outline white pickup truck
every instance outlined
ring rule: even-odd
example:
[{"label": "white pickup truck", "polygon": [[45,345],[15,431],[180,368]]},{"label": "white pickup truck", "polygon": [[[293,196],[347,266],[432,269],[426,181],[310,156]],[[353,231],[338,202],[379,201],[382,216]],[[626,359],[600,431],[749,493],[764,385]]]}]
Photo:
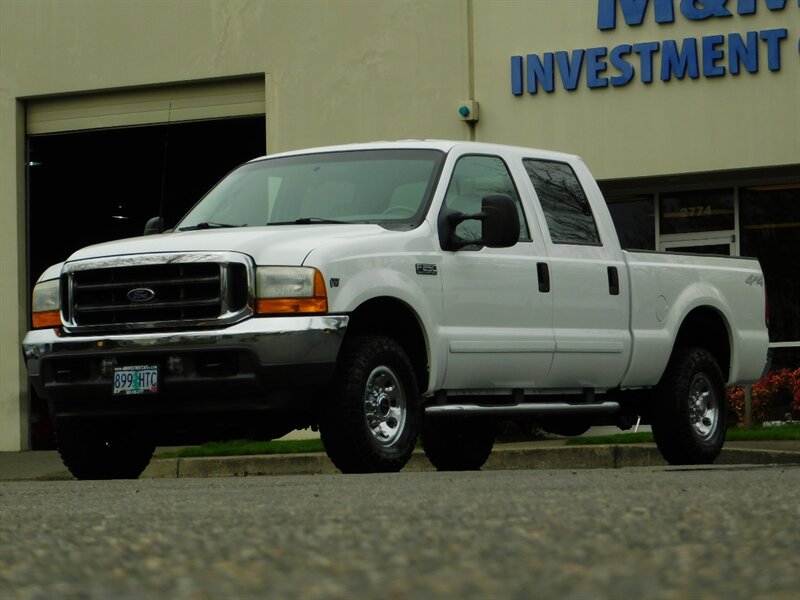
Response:
[{"label": "white pickup truck", "polygon": [[150,460],[155,445],[238,437],[274,439],[296,428],[318,427],[327,453],[342,472],[398,471],[407,463],[419,436],[432,465],[444,470],[480,469],[492,450],[496,418],[531,418],[548,431],[575,436],[594,424],[650,423],[661,454],[672,464],[713,462],[725,441],[728,411],[725,385],[755,382],[766,368],[768,349],[764,280],[757,259],[622,251],[602,194],[583,162],[575,156],[533,149],[467,142],[405,141],[313,149],[258,158],[231,172],[166,233],[157,217],[147,225],[158,234],[86,247],[44,272],[32,293],[33,328],[22,342],[31,384],[49,403],[62,459],[77,478],[136,478]]}]

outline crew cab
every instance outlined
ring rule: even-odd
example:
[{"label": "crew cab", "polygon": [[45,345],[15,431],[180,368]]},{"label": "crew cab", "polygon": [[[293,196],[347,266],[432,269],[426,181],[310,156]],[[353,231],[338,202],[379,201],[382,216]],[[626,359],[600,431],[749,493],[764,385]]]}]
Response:
[{"label": "crew cab", "polygon": [[273,155],[249,161],[226,176],[168,232],[157,217],[148,222],[147,235],[83,248],[42,274],[32,294],[33,327],[22,343],[31,384],[49,403],[62,459],[77,478],[136,478],[149,462],[155,445],[238,437],[273,440],[297,428],[319,428],[327,454],[342,472],[398,471],[407,463],[419,436],[430,462],[444,470],[480,469],[492,450],[496,418],[532,419],[551,432],[575,436],[594,424],[650,423],[661,454],[672,464],[712,463],[724,445],[728,408],[725,386],[757,381],[766,367],[768,351],[764,281],[757,259],[622,250],[600,189],[580,157],[541,150],[470,142],[402,141],[319,148]]}]

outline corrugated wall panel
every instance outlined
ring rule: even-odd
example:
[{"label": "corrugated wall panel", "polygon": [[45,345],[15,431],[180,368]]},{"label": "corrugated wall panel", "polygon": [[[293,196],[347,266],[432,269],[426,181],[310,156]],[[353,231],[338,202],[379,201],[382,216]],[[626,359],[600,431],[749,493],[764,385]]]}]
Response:
[{"label": "corrugated wall panel", "polygon": [[251,78],[169,86],[147,87],[116,91],[29,100],[27,104],[27,134],[32,135],[101,128],[146,125],[160,123],[262,114],[266,113],[264,80],[263,76]]}]

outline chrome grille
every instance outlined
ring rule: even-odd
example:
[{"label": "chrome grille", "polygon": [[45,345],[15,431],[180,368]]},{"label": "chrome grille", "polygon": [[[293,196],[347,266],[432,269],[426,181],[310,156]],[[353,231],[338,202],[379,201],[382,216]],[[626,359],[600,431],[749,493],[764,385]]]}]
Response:
[{"label": "chrome grille", "polygon": [[[64,318],[69,327],[76,329],[106,330],[163,327],[169,328],[217,324],[221,321],[237,320],[249,314],[250,298],[250,279],[248,267],[244,260],[230,261],[228,255],[222,257],[203,255],[182,254],[178,255],[147,255],[88,261],[67,266],[64,283],[66,290]],[[197,260],[216,257],[225,260]]]}]

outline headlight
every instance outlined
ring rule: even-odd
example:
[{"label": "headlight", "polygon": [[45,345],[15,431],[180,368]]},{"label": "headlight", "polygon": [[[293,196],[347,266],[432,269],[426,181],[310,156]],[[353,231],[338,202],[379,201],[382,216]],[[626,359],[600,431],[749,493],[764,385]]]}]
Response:
[{"label": "headlight", "polygon": [[328,309],[326,287],[321,273],[316,269],[308,267],[258,267],[256,273],[256,306],[255,311],[257,315],[284,314],[319,314],[326,313]]},{"label": "headlight", "polygon": [[32,294],[32,323],[34,329],[43,328],[60,327],[62,323],[60,316],[59,283],[59,279],[53,279],[40,282],[35,285]]}]

